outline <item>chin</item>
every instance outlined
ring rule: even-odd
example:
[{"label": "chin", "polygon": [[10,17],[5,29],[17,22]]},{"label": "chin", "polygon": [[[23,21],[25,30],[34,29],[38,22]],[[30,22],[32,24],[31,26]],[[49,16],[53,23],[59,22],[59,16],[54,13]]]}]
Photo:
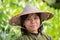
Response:
[{"label": "chin", "polygon": [[39,29],[37,29],[30,29],[34,31],[37,30]]}]

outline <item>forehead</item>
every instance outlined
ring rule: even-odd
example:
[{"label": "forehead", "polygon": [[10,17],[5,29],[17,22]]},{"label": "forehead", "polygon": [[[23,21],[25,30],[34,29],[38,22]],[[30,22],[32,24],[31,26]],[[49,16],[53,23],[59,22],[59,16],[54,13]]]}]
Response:
[{"label": "forehead", "polygon": [[29,14],[28,17],[38,16],[37,15],[36,13],[31,13],[33,14]]}]

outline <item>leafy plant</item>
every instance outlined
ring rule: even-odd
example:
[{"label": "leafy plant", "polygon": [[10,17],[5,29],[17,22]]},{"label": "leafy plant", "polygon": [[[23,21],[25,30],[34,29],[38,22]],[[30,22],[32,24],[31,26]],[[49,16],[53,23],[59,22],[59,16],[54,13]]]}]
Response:
[{"label": "leafy plant", "polygon": [[[54,14],[54,17],[51,19],[47,21],[44,21],[43,24],[44,28],[43,32],[44,32],[50,35],[55,39],[53,40],[59,40],[60,38],[60,17],[59,19],[60,15],[60,9],[55,9],[48,6],[47,3],[46,3],[41,0],[0,0],[0,40],[14,40],[19,36],[21,35],[20,26],[12,26],[9,24],[9,20],[11,17],[21,13],[22,12],[24,7],[28,4],[32,4],[33,5],[38,9],[44,11],[42,10],[47,11],[48,11]],[[53,3],[53,2],[52,1],[52,3]]]},{"label": "leafy plant", "polygon": [[42,0],[45,2],[51,7],[55,8],[56,9],[60,9],[60,5],[59,7],[60,3],[60,0]]}]

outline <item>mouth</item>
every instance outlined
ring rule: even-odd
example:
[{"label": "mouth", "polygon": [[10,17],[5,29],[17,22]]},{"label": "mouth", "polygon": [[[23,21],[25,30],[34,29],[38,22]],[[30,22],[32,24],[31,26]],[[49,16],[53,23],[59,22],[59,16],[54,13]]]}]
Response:
[{"label": "mouth", "polygon": [[37,26],[35,25],[31,25],[32,28],[35,28]]}]

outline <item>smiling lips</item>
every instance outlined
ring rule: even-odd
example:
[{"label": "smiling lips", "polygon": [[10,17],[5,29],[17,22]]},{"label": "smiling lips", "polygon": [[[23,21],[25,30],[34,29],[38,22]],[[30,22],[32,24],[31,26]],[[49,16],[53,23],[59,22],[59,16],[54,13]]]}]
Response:
[{"label": "smiling lips", "polygon": [[31,25],[32,28],[35,28],[37,26],[35,25]]}]

